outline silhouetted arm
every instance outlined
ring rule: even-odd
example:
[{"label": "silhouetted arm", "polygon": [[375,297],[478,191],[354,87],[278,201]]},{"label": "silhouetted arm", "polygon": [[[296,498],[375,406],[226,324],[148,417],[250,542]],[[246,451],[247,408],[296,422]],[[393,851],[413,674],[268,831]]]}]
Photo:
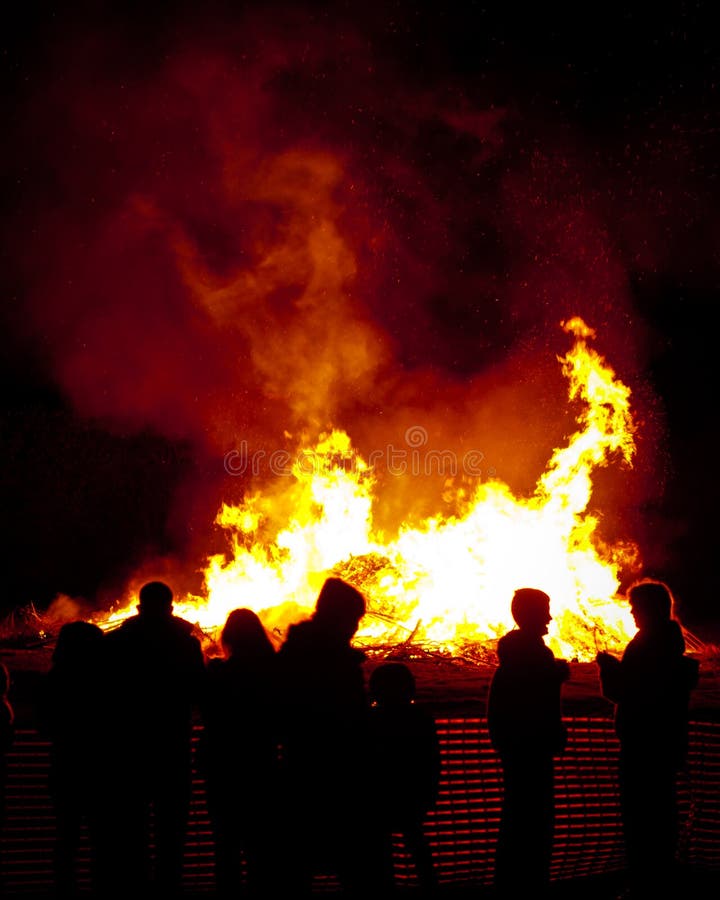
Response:
[{"label": "silhouetted arm", "polygon": [[623,674],[620,660],[608,653],[602,651],[597,654],[596,661],[599,667],[601,689],[604,697],[614,703],[618,703],[622,699],[623,689]]}]

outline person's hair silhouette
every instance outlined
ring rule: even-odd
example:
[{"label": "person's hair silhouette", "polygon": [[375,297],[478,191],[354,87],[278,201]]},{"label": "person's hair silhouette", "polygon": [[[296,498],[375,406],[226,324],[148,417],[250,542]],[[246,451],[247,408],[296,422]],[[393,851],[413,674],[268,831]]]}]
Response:
[{"label": "person's hair silhouette", "polygon": [[548,890],[554,822],[554,757],[564,750],[567,737],[561,714],[561,685],[570,676],[567,661],[556,659],[543,640],[551,617],[549,595],[533,587],[516,590],[511,603],[511,612],[518,627],[500,638],[497,646],[498,666],[491,681],[488,698],[488,728],[491,741],[500,758],[503,771],[503,802],[495,865],[495,885],[500,896],[542,895]]},{"label": "person's hair silhouette", "polygon": [[368,682],[371,710],[372,783],[375,789],[373,801],[385,846],[386,862],[389,871],[388,880],[393,876],[393,852],[394,836],[399,836],[414,865],[419,887],[423,896],[429,897],[437,891],[437,883],[431,849],[424,829],[426,817],[437,801],[440,775],[440,746],[434,717],[428,709],[416,703],[416,680],[410,668],[401,662],[392,661],[379,664],[371,673]]},{"label": "person's hair silhouette", "polygon": [[685,655],[685,641],[679,622],[673,618],[674,600],[669,587],[662,581],[644,579],[630,586],[627,597],[638,631],[627,645],[620,660],[605,651],[597,655],[602,693],[615,706],[615,728],[620,743],[619,770],[620,796],[630,889],[639,895],[655,896],[675,887],[678,818],[676,780],[687,754],[690,693],[698,682],[699,668],[697,661]]},{"label": "person's hair silhouette", "polygon": [[278,752],[279,737],[276,651],[258,615],[250,609],[239,608],[230,612],[219,638],[224,657],[209,659],[201,700],[203,729],[197,752],[198,769],[205,779],[209,812],[215,844],[215,877],[218,897],[242,897],[246,890],[253,898],[282,896],[282,869],[276,862],[284,853],[282,814],[280,808],[280,766]]},{"label": "person's hair silhouette", "polygon": [[247,608],[239,608],[230,612],[220,635],[220,643],[227,658],[232,658],[242,654],[245,659],[272,659],[275,654],[275,648],[258,614]]}]

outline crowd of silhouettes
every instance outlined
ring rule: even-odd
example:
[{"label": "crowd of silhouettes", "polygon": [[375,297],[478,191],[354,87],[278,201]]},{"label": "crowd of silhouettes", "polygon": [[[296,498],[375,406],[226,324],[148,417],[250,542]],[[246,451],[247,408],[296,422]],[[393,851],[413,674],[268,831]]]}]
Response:
[{"label": "crowd of silhouettes", "polygon": [[[439,797],[442,755],[434,714],[416,699],[416,682],[410,667],[392,658],[373,667],[366,680],[366,654],[352,643],[367,609],[364,595],[341,578],[326,579],[309,618],[290,626],[283,641],[268,633],[257,613],[245,607],[229,613],[219,639],[220,656],[207,655],[193,625],[174,614],[173,592],[165,582],[151,581],[140,589],[137,613],[112,631],[81,620],[63,625],[36,700],[37,727],[50,744],[49,788],[55,816],[54,877],[59,898],[82,895],[80,852],[84,832],[90,845],[90,889],[97,898],[180,897],[194,772],[204,781],[214,847],[216,894],[223,898],[310,897],[316,875],[335,874],[344,897],[387,897],[396,891],[395,850],[400,843],[414,866],[420,896],[434,897],[440,888],[425,824]],[[632,586],[627,595],[638,630],[619,659],[602,652],[597,656],[602,694],[614,705],[619,747],[619,789],[632,896],[656,896],[671,880],[678,837],[676,777],[687,756],[690,695],[699,678],[698,664],[686,654],[682,629],[673,615],[672,595],[665,583],[646,580]],[[499,897],[542,896],[548,893],[553,844],[555,762],[569,740],[560,697],[571,668],[544,643],[551,617],[548,593],[525,587],[514,592],[510,610],[516,625],[497,641],[497,663],[487,696],[488,735],[501,763],[503,796],[493,884]],[[0,767],[14,739],[14,713],[9,697],[10,672],[0,663]],[[199,735],[193,758],[193,733],[199,724]],[[0,792],[0,827],[5,800]]]}]

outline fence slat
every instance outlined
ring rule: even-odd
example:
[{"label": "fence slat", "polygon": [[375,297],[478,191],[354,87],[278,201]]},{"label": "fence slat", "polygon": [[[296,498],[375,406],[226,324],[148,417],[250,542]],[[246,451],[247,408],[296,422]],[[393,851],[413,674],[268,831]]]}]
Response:
[{"label": "fence slat", "polygon": [[[441,886],[491,885],[502,798],[502,770],[490,744],[485,720],[477,718],[437,718],[442,767],[439,801],[425,822]],[[621,871],[625,865],[617,786],[617,742],[610,719],[597,717],[566,719],[569,732],[568,748],[556,765],[556,821],[551,876],[554,881],[606,875]],[[48,745],[32,730],[20,730],[8,758],[6,786],[6,823],[0,839],[0,868],[4,897],[19,897],[52,891],[51,853],[54,834],[53,812],[47,791]],[[720,722],[691,722],[689,761],[679,780],[680,841],[679,858],[684,865],[713,873],[720,873]],[[213,846],[202,780],[195,776],[185,859],[185,889],[196,894],[214,890]],[[397,884],[411,886],[416,882],[412,865],[399,838],[394,846]],[[318,876],[314,884],[318,892],[334,892],[338,885],[333,875]],[[84,885],[87,881],[87,849],[83,846],[79,865]]]}]

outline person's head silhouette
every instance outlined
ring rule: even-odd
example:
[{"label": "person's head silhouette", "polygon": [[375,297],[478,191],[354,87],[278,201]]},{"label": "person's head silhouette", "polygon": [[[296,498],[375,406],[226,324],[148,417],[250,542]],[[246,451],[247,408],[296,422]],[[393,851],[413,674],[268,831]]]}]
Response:
[{"label": "person's head silhouette", "polygon": [[159,581],[153,581],[143,585],[139,593],[138,612],[143,619],[155,621],[163,620],[171,617],[173,609],[173,593],[171,589],[166,583]]},{"label": "person's head silhouette", "polygon": [[530,588],[522,588],[515,591],[511,604],[511,613],[520,630],[536,634],[541,636],[547,633],[547,627],[552,618],[549,611],[550,599],[546,593],[538,589]]},{"label": "person's head silhouette", "polygon": [[103,635],[102,629],[97,625],[84,621],[75,621],[64,624],[60,629],[52,657],[52,661],[55,666],[73,666],[93,661],[97,659]]},{"label": "person's head silhouette", "polygon": [[226,657],[247,657],[256,658],[273,654],[275,650],[259,617],[256,613],[248,608],[240,608],[230,611],[220,636],[220,643]]},{"label": "person's head silhouette", "polygon": [[398,662],[389,662],[378,665],[371,673],[368,682],[369,695],[373,704],[382,707],[393,707],[406,706],[414,701],[416,690],[415,679],[411,671],[405,664]]},{"label": "person's head silhouette", "polygon": [[667,585],[662,582],[651,580],[646,580],[632,585],[629,589],[627,594],[633,617],[638,628],[643,629],[667,622],[672,618],[674,604],[672,595]]},{"label": "person's head silhouette", "polygon": [[366,604],[362,593],[348,583],[337,577],[331,577],[325,580],[317,599],[313,620],[340,638],[350,640],[356,632],[360,621],[366,612]]}]

